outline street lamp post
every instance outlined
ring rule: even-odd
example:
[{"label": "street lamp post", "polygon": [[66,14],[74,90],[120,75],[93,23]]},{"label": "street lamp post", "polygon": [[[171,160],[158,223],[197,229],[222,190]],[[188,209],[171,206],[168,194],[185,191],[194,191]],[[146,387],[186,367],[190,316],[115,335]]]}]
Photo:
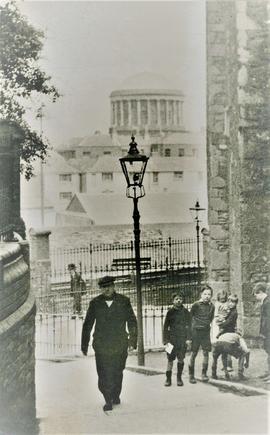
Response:
[{"label": "street lamp post", "polygon": [[196,223],[196,229],[197,255],[197,260],[198,280],[198,286],[200,286],[201,282],[200,263],[200,228],[199,221],[200,223],[199,217],[199,213],[200,211],[204,211],[205,209],[200,207],[199,201],[197,199],[195,206],[195,207],[190,208],[190,210],[193,214],[195,211],[195,215],[194,219]]},{"label": "street lamp post", "polygon": [[140,216],[138,208],[138,199],[146,195],[143,186],[143,179],[147,163],[149,158],[139,153],[134,136],[131,136],[132,141],[129,145],[130,147],[127,155],[119,159],[127,183],[126,196],[133,199],[134,240],[135,252],[136,278],[137,306],[138,336],[138,365],[142,366],[145,364],[144,353],[143,325],[142,308],[141,276],[140,240]]}]

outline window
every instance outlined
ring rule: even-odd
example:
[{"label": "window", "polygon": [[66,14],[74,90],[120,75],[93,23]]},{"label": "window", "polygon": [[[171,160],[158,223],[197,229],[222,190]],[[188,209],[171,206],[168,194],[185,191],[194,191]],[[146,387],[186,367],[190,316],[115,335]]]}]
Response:
[{"label": "window", "polygon": [[83,151],[83,156],[91,156],[91,151]]},{"label": "window", "polygon": [[158,172],[153,172],[153,183],[158,183]]},{"label": "window", "polygon": [[170,148],[166,148],[165,151],[165,157],[170,157],[171,155],[171,149]]},{"label": "window", "polygon": [[104,151],[103,154],[106,155],[111,155],[111,151]]},{"label": "window", "polygon": [[158,152],[158,144],[152,144],[151,147],[151,152],[153,153],[154,152]]},{"label": "window", "polygon": [[69,159],[75,158],[76,156],[76,155],[75,151],[63,151],[65,152],[61,153],[64,157],[64,158]]},{"label": "window", "polygon": [[86,193],[87,189],[86,184],[86,173],[80,173],[79,176],[79,192],[82,193]]},{"label": "window", "polygon": [[62,182],[71,182],[72,176],[71,174],[59,174],[59,180]]},{"label": "window", "polygon": [[176,180],[183,179],[183,171],[176,171],[178,172],[174,172],[174,179]]},{"label": "window", "polygon": [[62,199],[69,200],[72,198],[72,192],[60,192],[59,196],[61,200]]},{"label": "window", "polygon": [[103,173],[102,174],[102,181],[112,181],[113,179],[113,173],[109,172],[105,172]]},{"label": "window", "polygon": [[178,156],[181,157],[185,155],[185,151],[184,148],[179,148],[178,151]]}]

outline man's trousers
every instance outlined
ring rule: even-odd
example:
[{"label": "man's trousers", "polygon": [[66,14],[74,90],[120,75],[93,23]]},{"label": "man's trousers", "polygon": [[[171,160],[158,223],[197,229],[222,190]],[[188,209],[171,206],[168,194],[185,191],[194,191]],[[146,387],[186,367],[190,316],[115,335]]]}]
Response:
[{"label": "man's trousers", "polygon": [[127,349],[121,351],[112,353],[98,352],[95,353],[97,373],[98,373],[98,387],[105,399],[106,403],[107,403],[119,397],[121,392],[122,387],[123,371],[124,370],[127,357]]}]

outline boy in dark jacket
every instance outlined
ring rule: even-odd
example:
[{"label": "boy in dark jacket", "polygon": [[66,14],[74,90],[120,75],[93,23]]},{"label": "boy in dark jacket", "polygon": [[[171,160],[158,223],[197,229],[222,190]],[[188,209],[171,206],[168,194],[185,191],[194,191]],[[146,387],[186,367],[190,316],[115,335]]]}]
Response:
[{"label": "boy in dark jacket", "polygon": [[192,347],[191,348],[192,352],[189,365],[189,379],[190,383],[195,384],[196,382],[194,374],[195,359],[198,353],[200,347],[202,347],[203,353],[202,378],[202,381],[206,382],[210,379],[207,376],[208,363],[209,359],[209,353],[211,350],[210,331],[210,327],[214,317],[214,313],[215,309],[213,303],[211,302],[212,292],[211,286],[204,286],[201,292],[201,298],[192,305],[190,313],[191,315]]},{"label": "boy in dark jacket", "polygon": [[171,379],[172,375],[173,361],[177,358],[177,386],[183,386],[182,375],[184,364],[184,360],[188,344],[191,338],[190,329],[190,315],[187,309],[183,305],[183,295],[174,293],[173,296],[173,307],[168,310],[164,323],[163,334],[164,344],[166,345],[170,344],[171,349],[167,349],[167,360],[168,358],[167,366],[165,386],[171,386]]}]

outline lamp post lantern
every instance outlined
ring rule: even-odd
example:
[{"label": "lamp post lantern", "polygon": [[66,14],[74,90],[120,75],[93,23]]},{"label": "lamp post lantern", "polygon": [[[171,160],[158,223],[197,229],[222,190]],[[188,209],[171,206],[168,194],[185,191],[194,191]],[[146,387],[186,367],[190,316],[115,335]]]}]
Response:
[{"label": "lamp post lantern", "polygon": [[194,219],[196,223],[196,232],[197,252],[197,259],[198,279],[198,284],[200,287],[201,282],[200,263],[200,228],[199,221],[200,223],[199,217],[199,213],[200,211],[204,211],[205,209],[200,207],[199,201],[197,199],[195,206],[190,208],[191,213],[195,213]]},{"label": "lamp post lantern", "polygon": [[138,208],[138,199],[146,195],[143,186],[143,180],[147,164],[149,157],[141,154],[138,151],[134,136],[132,136],[129,150],[127,155],[119,159],[127,184],[126,192],[126,196],[133,199],[133,203],[134,207],[133,211],[134,229],[135,262],[136,266],[136,281],[137,303],[138,338],[138,365],[142,366],[145,364],[144,353],[143,327],[142,308],[141,276],[140,242],[140,216]]}]

